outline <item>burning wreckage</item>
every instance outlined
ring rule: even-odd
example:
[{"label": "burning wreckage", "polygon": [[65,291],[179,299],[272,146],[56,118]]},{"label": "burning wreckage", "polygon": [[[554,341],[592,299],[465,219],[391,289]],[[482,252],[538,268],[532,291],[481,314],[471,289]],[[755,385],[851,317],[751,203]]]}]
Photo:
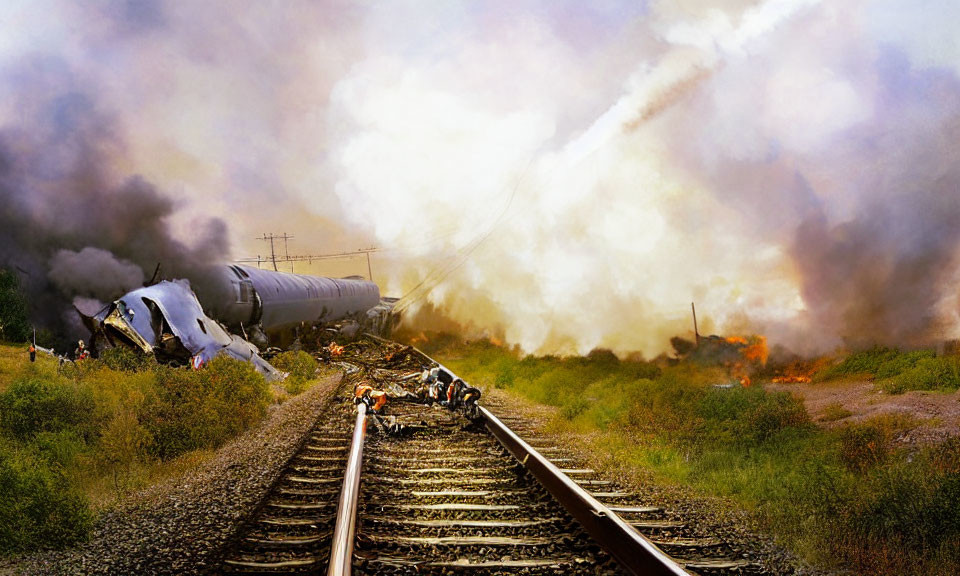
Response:
[{"label": "burning wreckage", "polygon": [[378,285],[358,277],[339,279],[270,271],[239,265],[230,265],[215,269],[196,294],[187,280],[164,281],[131,291],[92,315],[80,312],[86,326],[92,332],[91,347],[95,354],[107,348],[124,346],[155,355],[158,361],[182,364],[191,363],[196,369],[220,353],[250,362],[269,379],[278,379],[282,375],[259,354],[268,345],[292,341],[302,327],[347,320],[347,330],[355,333],[362,329],[383,335],[390,331],[393,321],[391,298],[381,300]]}]

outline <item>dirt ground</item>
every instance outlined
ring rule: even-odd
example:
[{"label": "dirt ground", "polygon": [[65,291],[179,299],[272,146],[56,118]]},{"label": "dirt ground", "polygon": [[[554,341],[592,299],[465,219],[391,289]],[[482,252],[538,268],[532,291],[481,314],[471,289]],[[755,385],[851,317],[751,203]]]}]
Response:
[{"label": "dirt ground", "polygon": [[[811,416],[817,423],[826,427],[832,427],[851,422],[857,422],[886,414],[908,415],[916,419],[918,426],[899,439],[902,443],[923,444],[939,442],[951,436],[960,435],[960,391],[949,393],[942,392],[912,391],[897,395],[893,395],[876,390],[872,381],[855,381],[794,384],[767,384],[766,389],[791,391],[803,398],[806,407]],[[837,407],[849,412],[848,416],[840,418],[843,414]]]}]

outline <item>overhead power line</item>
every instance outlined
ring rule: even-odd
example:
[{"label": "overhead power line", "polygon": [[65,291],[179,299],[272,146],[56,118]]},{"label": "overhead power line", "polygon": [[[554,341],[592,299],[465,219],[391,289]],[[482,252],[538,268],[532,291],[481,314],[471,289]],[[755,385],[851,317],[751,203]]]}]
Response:
[{"label": "overhead power line", "polygon": [[[271,248],[270,256],[266,257],[259,256],[237,259],[236,262],[245,263],[256,263],[258,269],[262,263],[270,263],[275,271],[278,271],[277,263],[290,263],[292,272],[294,262],[304,262],[311,263],[322,260],[352,257],[359,255],[365,255],[368,269],[368,278],[372,283],[372,268],[370,254],[381,251],[376,247],[361,248],[354,251],[346,251],[334,253],[312,254],[289,254],[287,241],[295,237],[287,234],[266,233],[257,240],[269,241]],[[277,255],[275,243],[278,239],[284,241],[284,252],[282,256]]]}]

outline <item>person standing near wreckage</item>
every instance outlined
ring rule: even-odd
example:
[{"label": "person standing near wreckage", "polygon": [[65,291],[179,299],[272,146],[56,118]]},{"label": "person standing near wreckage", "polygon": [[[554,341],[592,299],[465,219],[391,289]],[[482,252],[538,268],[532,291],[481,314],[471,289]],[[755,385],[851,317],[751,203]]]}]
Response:
[{"label": "person standing near wreckage", "polygon": [[90,356],[89,352],[85,346],[84,340],[78,340],[78,346],[75,350],[74,355],[74,360],[77,361],[84,360]]},{"label": "person standing near wreckage", "polygon": [[421,376],[421,386],[417,393],[427,402],[431,403],[439,401],[441,396],[441,383],[439,380],[439,367],[432,367],[434,368],[424,370]]}]

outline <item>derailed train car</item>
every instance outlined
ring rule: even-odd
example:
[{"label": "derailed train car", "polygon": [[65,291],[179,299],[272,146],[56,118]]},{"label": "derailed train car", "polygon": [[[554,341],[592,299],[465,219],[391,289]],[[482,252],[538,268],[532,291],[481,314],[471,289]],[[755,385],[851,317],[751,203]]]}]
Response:
[{"label": "derailed train car", "polygon": [[243,265],[231,265],[221,268],[214,281],[205,283],[198,291],[198,296],[209,314],[235,332],[247,334],[252,341],[264,349],[269,341],[278,342],[284,334],[301,325],[331,322],[347,318],[362,320],[364,315],[380,303],[380,293],[377,285],[358,277],[338,279],[264,270]]},{"label": "derailed train car", "polygon": [[259,350],[279,341],[299,326],[321,324],[350,318],[367,327],[389,326],[393,320],[380,317],[392,315],[391,307],[382,302],[376,284],[357,278],[336,279],[262,270],[246,266],[231,265],[213,270],[202,283],[197,295],[185,280],[165,281],[131,291],[93,315],[82,315],[85,323],[92,333],[92,347],[95,352],[114,346],[127,346],[155,356],[163,362],[203,364],[220,353],[251,362],[268,377],[278,376],[277,371],[259,355]]}]

